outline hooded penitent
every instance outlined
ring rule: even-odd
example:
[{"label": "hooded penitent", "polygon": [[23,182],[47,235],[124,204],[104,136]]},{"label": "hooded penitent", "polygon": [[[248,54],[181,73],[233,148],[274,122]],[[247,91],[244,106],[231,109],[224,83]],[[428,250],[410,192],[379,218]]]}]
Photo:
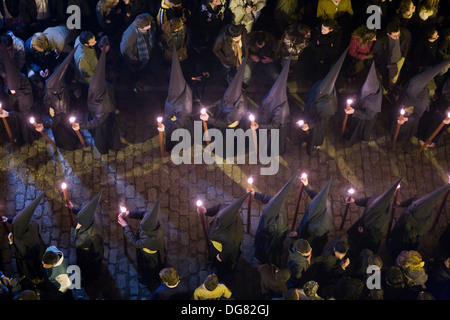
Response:
[{"label": "hooded penitent", "polygon": [[21,78],[23,77],[17,69],[5,47],[3,43],[2,44],[2,51],[5,70],[7,83],[8,85],[8,89],[11,90],[19,91],[20,90],[22,86],[21,82],[22,82]]},{"label": "hooded penitent", "polygon": [[430,103],[430,98],[427,86],[430,81],[436,76],[449,64],[450,64],[450,60],[446,60],[418,74],[409,80],[401,94],[397,102],[397,105],[406,108],[414,107],[412,114],[408,116],[418,119],[422,116],[425,111],[428,111]]},{"label": "hooded penitent", "polygon": [[82,225],[82,230],[89,228],[92,224],[94,220],[95,214],[97,210],[101,198],[102,192],[101,190],[91,201],[80,210],[76,217],[76,221],[81,225]]},{"label": "hooded penitent", "polygon": [[249,193],[247,193],[220,210],[214,217],[209,227],[208,236],[210,240],[222,244],[223,251],[225,251],[226,247],[233,249],[240,246],[240,243],[243,237],[243,224],[239,213],[242,205],[247,198]]},{"label": "hooded penitent", "polygon": [[290,120],[290,110],[288,101],[287,90],[287,82],[289,74],[289,70],[291,59],[291,55],[289,58],[271,89],[262,100],[262,109],[263,113],[261,122],[266,122],[270,121],[274,122],[278,125],[282,125],[288,123]]},{"label": "hooded penitent", "polygon": [[14,238],[16,239],[25,237],[32,217],[37,207],[47,191],[51,187],[47,187],[39,196],[34,199],[31,203],[15,216],[12,222],[12,233],[14,234]]},{"label": "hooded penitent", "polygon": [[324,235],[331,231],[333,227],[333,220],[331,216],[331,209],[330,204],[328,200],[328,194],[332,179],[330,178],[326,185],[322,189],[312,200],[308,206],[304,215],[298,227],[297,231],[299,237],[303,239],[307,239],[311,236],[319,237]]},{"label": "hooded penitent", "polygon": [[55,109],[55,114],[60,113],[65,113],[68,111],[70,104],[70,95],[64,91],[65,85],[65,76],[68,69],[73,59],[75,51],[78,47],[77,45],[70,53],[61,63],[55,70],[52,74],[45,82],[46,87],[45,90],[44,102],[51,108]]},{"label": "hooded penitent", "polygon": [[140,227],[146,234],[150,234],[161,227],[158,219],[160,211],[160,199],[158,198],[151,211],[149,211],[141,221],[140,223]]},{"label": "hooded penitent", "polygon": [[192,91],[190,87],[185,80],[178,57],[175,47],[174,46],[173,52],[171,72],[169,85],[168,96],[165,102],[165,114],[167,118],[172,120],[176,120],[176,118],[183,118],[192,113],[192,103],[193,105]]},{"label": "hooded penitent", "polygon": [[305,108],[305,114],[316,114],[320,118],[325,118],[331,116],[335,114],[337,110],[337,95],[335,87],[335,84],[347,54],[348,48],[347,48],[340,57],[325,77],[321,80],[315,83],[311,89]]},{"label": "hooded penitent", "polygon": [[[395,245],[405,244],[417,246],[422,238],[430,229],[432,224],[433,210],[438,203],[450,189],[450,183],[447,184],[428,194],[412,202],[403,212],[397,221],[391,233],[390,238],[392,244]],[[405,250],[409,249],[414,250],[414,248],[405,248]]]},{"label": "hooded penitent", "polygon": [[271,263],[279,266],[283,243],[287,233],[287,214],[283,207],[283,203],[287,196],[297,174],[296,174],[279,190],[275,196],[271,197],[268,203],[264,206],[257,230],[255,234],[254,245],[254,256],[262,263]]},{"label": "hooded penitent", "polygon": [[[379,195],[373,196],[368,200],[363,214],[349,229],[347,233],[349,237],[350,248],[353,252],[358,251],[356,248],[360,247],[360,249],[369,249],[376,253],[382,238],[387,232],[390,219],[391,209],[391,202],[396,190],[402,179],[400,178],[384,192]],[[358,229],[361,227],[364,228],[362,232]]]},{"label": "hooded penitent", "polygon": [[107,82],[105,76],[106,50],[102,48],[100,57],[89,85],[87,103],[91,114],[96,114],[101,117],[106,115],[110,112],[114,110],[113,95],[111,86]]},{"label": "hooded penitent", "polygon": [[378,77],[375,65],[375,63],[373,62],[370,69],[366,79],[358,94],[358,108],[363,110],[368,111],[372,114],[376,114],[380,112],[382,103],[383,95],[383,91],[380,83]]},{"label": "hooded penitent", "polygon": [[241,121],[242,117],[246,114],[247,108],[245,97],[242,90],[242,83],[244,75],[245,67],[247,63],[248,58],[246,56],[244,60],[238,69],[233,79],[226,90],[218,107],[220,112],[227,121],[229,125],[230,125],[237,121]]}]

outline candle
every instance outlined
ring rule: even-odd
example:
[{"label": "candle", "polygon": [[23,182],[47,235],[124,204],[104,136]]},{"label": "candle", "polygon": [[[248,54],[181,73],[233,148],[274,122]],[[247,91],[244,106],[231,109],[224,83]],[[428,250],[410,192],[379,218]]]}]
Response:
[{"label": "candle", "polygon": [[248,189],[251,190],[252,188],[253,182],[253,178],[249,177],[251,178],[248,178],[247,183],[248,181]]},{"label": "candle", "polygon": [[67,185],[64,181],[61,185],[61,188],[63,192],[64,198],[66,202],[67,206],[68,205],[70,200],[69,199],[67,189]]},{"label": "candle", "polygon": [[71,124],[75,122],[76,118],[76,117],[73,116],[69,118],[69,121]]},{"label": "candle", "polygon": [[162,117],[158,117],[157,120],[159,129],[160,127],[161,129],[162,123],[163,118]]},{"label": "candle", "polygon": [[0,102],[0,114],[3,114],[2,104]]},{"label": "candle", "polygon": [[307,178],[307,174],[306,173],[302,173],[301,176],[302,179],[306,179]]},{"label": "candle", "polygon": [[401,186],[400,183],[397,187],[398,190]]},{"label": "candle", "polygon": [[127,211],[126,207],[120,206],[120,209],[121,213],[126,213]]},{"label": "candle", "polygon": [[355,192],[356,191],[352,188],[351,187],[348,191],[349,195],[353,195]]},{"label": "candle", "polygon": [[297,123],[298,126],[301,127],[304,125],[304,121],[303,120],[299,120]]},{"label": "candle", "polygon": [[405,112],[406,111],[402,108],[400,112],[400,120],[403,120]]},{"label": "candle", "polygon": [[347,104],[348,106],[352,104],[353,102],[353,100],[351,99],[347,99]]},{"label": "candle", "polygon": [[[450,112],[448,112],[447,117],[448,118],[450,118]],[[0,105],[0,111],[1,109],[1,103]]]},{"label": "candle", "polygon": [[38,125],[36,122],[34,117],[30,117],[29,122],[34,125],[35,129],[36,127],[37,129]]},{"label": "candle", "polygon": [[249,120],[250,120],[252,125],[256,124],[255,123],[255,116],[252,114],[249,115]]},{"label": "candle", "polygon": [[201,200],[197,200],[196,204],[198,208],[199,207],[203,205],[203,203]]},{"label": "candle", "polygon": [[207,111],[206,112],[206,108],[202,108],[201,110],[201,114],[204,115],[205,115]]}]

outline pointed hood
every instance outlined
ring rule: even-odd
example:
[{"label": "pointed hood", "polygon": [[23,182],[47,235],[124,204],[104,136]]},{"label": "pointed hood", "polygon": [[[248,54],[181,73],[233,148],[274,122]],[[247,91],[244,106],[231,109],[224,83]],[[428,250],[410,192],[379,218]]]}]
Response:
[{"label": "pointed hood", "polygon": [[64,87],[64,79],[67,71],[73,59],[76,50],[78,46],[78,44],[63,61],[58,66],[54,71],[50,77],[46,81],[46,94],[52,94],[59,93]]},{"label": "pointed hood", "polygon": [[287,90],[287,83],[289,74],[289,70],[292,57],[291,54],[289,58],[271,89],[263,99],[262,104],[263,111],[269,119],[274,112],[274,119],[281,124],[284,124],[288,122],[290,115],[290,110],[288,101]]},{"label": "pointed hood", "polygon": [[358,104],[360,108],[364,110],[369,109],[374,112],[379,113],[381,110],[382,101],[383,97],[383,91],[379,80],[374,61],[371,66],[365,82],[361,88],[358,95]]},{"label": "pointed hood", "polygon": [[433,210],[439,201],[443,198],[444,194],[450,190],[450,183],[447,184],[428,194],[414,201],[406,210],[409,214],[408,218],[407,220],[412,228],[414,228],[415,232],[420,235],[423,235],[428,232],[431,227],[432,221]]},{"label": "pointed hood", "polygon": [[169,85],[168,96],[165,102],[165,114],[168,119],[172,118],[173,116],[183,118],[188,115],[192,113],[192,107],[193,101],[192,94],[192,90],[185,80],[178,57],[177,51],[174,46],[173,50],[173,54],[170,81]]},{"label": "pointed hood", "polygon": [[47,187],[39,196],[34,199],[31,203],[15,216],[12,222],[12,231],[15,237],[20,237],[26,233],[32,217],[37,207],[47,191],[51,187]]},{"label": "pointed hood", "polygon": [[391,202],[395,192],[402,179],[403,178],[399,178],[396,182],[389,187],[386,191],[379,195],[372,198],[369,202],[363,215],[363,223],[366,228],[375,228],[379,230],[384,230],[387,225],[389,221],[390,215]]},{"label": "pointed hood", "polygon": [[[317,113],[322,117],[332,116],[336,113],[337,107],[337,95],[335,85],[337,79],[347,54],[348,48],[347,48],[340,57],[325,77],[321,80],[317,82],[312,86],[305,108],[305,112],[308,113],[310,112]],[[316,109],[313,111],[310,109]]]},{"label": "pointed hood", "polygon": [[158,198],[151,211],[147,213],[140,223],[140,226],[143,231],[147,233],[151,233],[151,232],[156,230],[160,226],[159,223],[159,219],[158,221],[160,210],[160,198]]},{"label": "pointed hood", "polygon": [[307,234],[317,236],[321,236],[328,232],[332,230],[333,226],[333,220],[331,216],[331,205],[328,199],[328,195],[332,179],[332,177],[322,189],[312,200],[308,206],[304,215],[300,223],[297,231],[300,237],[302,237],[302,234]]},{"label": "pointed hood", "polygon": [[102,193],[102,189],[89,203],[82,208],[76,216],[76,222],[82,225],[82,229],[86,229],[90,227],[94,220],[94,217],[98,207],[101,197]]},{"label": "pointed hood", "polygon": [[287,196],[290,190],[294,180],[298,173],[291,177],[289,181],[279,190],[275,196],[271,197],[269,201],[263,208],[257,232],[263,229],[267,230],[271,233],[277,232],[277,233],[281,234],[287,230],[287,215],[285,210],[283,210],[283,203]]},{"label": "pointed hood", "polygon": [[220,210],[214,217],[210,225],[208,235],[209,233],[209,239],[221,243],[228,242],[232,242],[236,244],[240,242],[243,237],[243,226],[241,218],[239,213],[241,207],[244,202],[248,197],[249,193],[246,193],[228,205]]},{"label": "pointed hood", "polygon": [[101,54],[96,67],[90,83],[89,85],[87,103],[88,101],[88,105],[96,107],[97,106],[101,106],[105,95],[107,90],[107,85],[105,76],[106,58],[106,50],[102,49]]},{"label": "pointed hood", "polygon": [[247,108],[245,98],[243,94],[242,87],[242,83],[244,75],[245,67],[247,63],[248,58],[246,56],[243,62],[242,62],[235,75],[224,94],[219,106],[219,110],[224,114],[225,114],[229,122],[232,123],[236,121],[240,121],[246,112]]},{"label": "pointed hood", "polygon": [[428,91],[427,84],[441,71],[449,64],[450,64],[450,60],[446,60],[426,70],[410,79],[408,83],[405,85],[405,89],[401,93],[397,104],[406,108],[413,106],[414,107],[413,114],[418,118],[422,116],[424,112],[429,109],[430,101],[430,97]]},{"label": "pointed hood", "polygon": [[19,90],[21,86],[21,75],[19,71],[17,69],[10,56],[3,43],[1,44],[2,48],[3,62],[5,70],[8,87],[9,90]]}]

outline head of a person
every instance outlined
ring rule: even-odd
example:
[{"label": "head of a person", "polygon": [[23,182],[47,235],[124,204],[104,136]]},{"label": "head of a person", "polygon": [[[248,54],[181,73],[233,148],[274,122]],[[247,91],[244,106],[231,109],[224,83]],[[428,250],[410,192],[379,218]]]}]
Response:
[{"label": "head of a person", "polygon": [[58,254],[53,251],[47,251],[43,254],[42,259],[42,264],[44,268],[52,268],[58,262],[59,258],[60,258]]},{"label": "head of a person", "polygon": [[308,241],[304,239],[300,239],[296,240],[294,245],[297,252],[304,256],[308,256],[312,253],[312,249]]},{"label": "head of a person", "polygon": [[368,265],[375,265],[379,267],[381,269],[383,267],[383,263],[382,259],[379,255],[375,254],[374,254],[368,257]]},{"label": "head of a person", "polygon": [[434,42],[439,39],[439,34],[437,28],[433,25],[426,28],[426,37],[429,42]]},{"label": "head of a person", "polygon": [[397,11],[397,13],[401,15],[406,18],[407,18],[411,17],[414,12],[415,12],[416,8],[412,0],[402,0],[399,5]]},{"label": "head of a person", "polygon": [[17,299],[22,300],[40,300],[40,295],[33,290],[27,289],[21,292],[19,298]]},{"label": "head of a person", "polygon": [[182,0],[164,0],[164,4],[169,7],[181,7],[182,5]]},{"label": "head of a person", "polygon": [[290,277],[291,275],[291,271],[287,268],[283,268],[278,270],[277,270],[275,274],[275,278],[278,282],[282,283],[286,283]]},{"label": "head of a person", "polygon": [[35,50],[39,52],[43,52],[48,50],[50,46],[49,43],[47,36],[43,33],[41,32],[37,32],[32,36],[31,43],[31,47]]},{"label": "head of a person", "polygon": [[257,31],[254,38],[255,45],[259,48],[261,48],[265,46],[266,37],[264,32],[262,31]]},{"label": "head of a person", "polygon": [[175,286],[180,282],[180,278],[177,271],[174,268],[170,267],[166,267],[161,270],[159,274],[160,278],[167,286],[171,287]]},{"label": "head of a person", "polygon": [[390,22],[386,27],[386,32],[389,37],[394,40],[396,40],[400,39],[401,33],[400,28],[400,24],[395,22]]},{"label": "head of a person", "polygon": [[302,24],[301,24],[297,27],[298,33],[299,34],[301,38],[302,37],[306,39],[310,39],[311,37],[311,29],[308,25]]},{"label": "head of a person", "polygon": [[420,7],[421,9],[430,10],[435,8],[438,7],[439,3],[439,0],[423,0],[421,1],[420,2]]},{"label": "head of a person", "polygon": [[207,3],[211,6],[217,6],[222,4],[221,0],[206,0]]},{"label": "head of a person", "polygon": [[387,273],[386,280],[387,285],[388,285],[395,288],[404,288],[405,286],[405,280],[404,275],[402,271],[399,267],[395,266],[391,266],[393,267],[390,267]]},{"label": "head of a person", "polygon": [[332,19],[326,19],[326,20],[322,22],[321,29],[321,33],[322,35],[326,35],[332,32],[338,28],[338,24],[336,20]]},{"label": "head of a person", "polygon": [[337,240],[333,248],[335,256],[339,259],[343,259],[347,253],[349,249],[349,247],[346,241],[342,240]]},{"label": "head of a person", "polygon": [[169,28],[171,33],[175,33],[179,31],[184,28],[184,23],[182,19],[177,17],[173,18],[169,21],[170,28],[169,26]]},{"label": "head of a person", "polygon": [[319,286],[317,282],[312,280],[307,282],[303,285],[303,288],[304,292],[307,297],[314,297],[316,294],[319,288]]},{"label": "head of a person", "polygon": [[8,34],[4,34],[0,36],[0,38],[1,44],[6,48],[4,49],[10,50],[13,46],[13,41],[12,37]]},{"label": "head of a person", "polygon": [[229,36],[234,40],[232,41],[240,41],[244,30],[242,25],[239,25],[231,24],[228,28],[227,32]]},{"label": "head of a person", "polygon": [[212,274],[208,275],[204,282],[204,284],[205,288],[209,291],[212,291],[216,289],[218,285],[219,284],[217,275],[215,274]]},{"label": "head of a person", "polygon": [[365,26],[363,26],[361,32],[361,43],[364,47],[374,41],[376,41],[377,29],[370,29]]},{"label": "head of a person", "polygon": [[142,13],[135,17],[134,24],[136,28],[137,28],[141,31],[145,31],[150,29],[151,27],[152,22],[152,18],[150,14],[148,13]]},{"label": "head of a person", "polygon": [[396,260],[396,265],[404,269],[416,270],[420,270],[424,267],[425,263],[422,259],[422,258],[421,254],[417,251],[413,250],[408,250],[410,251],[402,251],[398,256]]},{"label": "head of a person", "polygon": [[88,31],[84,31],[80,33],[79,38],[81,44],[83,45],[91,48],[95,46],[97,42],[96,39],[95,35],[92,32]]}]

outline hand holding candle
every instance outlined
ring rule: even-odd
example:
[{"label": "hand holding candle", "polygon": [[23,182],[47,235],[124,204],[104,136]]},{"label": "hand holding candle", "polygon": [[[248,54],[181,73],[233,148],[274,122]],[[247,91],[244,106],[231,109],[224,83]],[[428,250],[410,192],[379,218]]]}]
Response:
[{"label": "hand holding candle", "polygon": [[297,125],[307,134],[309,135],[309,126],[303,121],[305,120],[299,120],[298,122],[297,120]]},{"label": "hand holding candle", "polygon": [[67,184],[68,183],[64,182],[61,184],[61,188],[63,193],[64,199],[66,203],[66,206],[69,210],[69,215],[71,222],[72,227],[76,227],[75,219],[74,218],[72,208],[73,206],[69,198],[67,188]]},{"label": "hand holding candle", "polygon": [[208,128],[207,121],[209,118],[206,108],[202,108],[201,111],[201,117],[200,115],[201,120],[202,120],[205,137],[206,143],[208,146],[210,143],[210,141],[208,132]]},{"label": "hand holding candle", "polygon": [[404,117],[405,111],[402,107],[399,117],[397,119],[397,123],[396,130],[393,137],[391,146],[391,150],[393,150],[395,148],[396,140],[397,140],[400,129],[400,126],[406,122],[407,120],[408,122],[408,118]]},{"label": "hand holding candle", "polygon": [[75,130],[77,135],[79,139],[81,144],[82,144],[83,148],[86,147],[85,141],[80,131],[80,127],[78,123],[74,122],[76,121],[76,118],[72,116],[72,117],[69,118],[69,121],[72,125],[73,130]]},{"label": "hand holding candle", "polygon": [[8,112],[3,110],[2,108],[2,104],[0,102],[0,116],[2,119],[6,130],[12,146],[15,147],[16,147],[16,145],[14,139],[12,135],[12,132],[9,126],[7,119],[6,119],[9,115],[9,113]]},{"label": "hand holding candle", "polygon": [[355,192],[356,191],[352,188],[350,188],[347,193],[346,201],[346,205],[341,223],[339,230],[342,230],[348,214],[350,204],[355,201],[354,200],[352,197],[352,196]]},{"label": "hand holding candle", "polygon": [[34,117],[30,117],[29,122],[34,126],[36,130],[40,132],[45,139],[53,146],[56,151],[57,147],[55,144],[48,136],[43,130],[39,131],[41,125],[37,123],[36,122]]},{"label": "hand holding candle", "polygon": [[162,117],[158,117],[157,119],[159,135],[160,144],[160,148],[161,158],[165,157],[164,156],[164,126],[162,123],[163,118]]},{"label": "hand holding candle", "polygon": [[205,243],[207,250],[208,252],[209,250],[209,245],[208,247],[209,242],[209,239],[206,226],[205,215],[207,210],[206,209],[203,205],[203,203],[201,200],[197,200],[196,204],[197,208],[197,212],[199,213],[201,221],[203,231],[205,239]]},{"label": "hand holding candle", "polygon": [[355,109],[351,108],[351,103],[352,105],[353,101],[352,99],[347,99],[347,103],[346,105],[344,118],[342,124],[340,136],[341,138],[344,134],[345,130],[348,119],[348,115],[354,112],[354,110]]}]

